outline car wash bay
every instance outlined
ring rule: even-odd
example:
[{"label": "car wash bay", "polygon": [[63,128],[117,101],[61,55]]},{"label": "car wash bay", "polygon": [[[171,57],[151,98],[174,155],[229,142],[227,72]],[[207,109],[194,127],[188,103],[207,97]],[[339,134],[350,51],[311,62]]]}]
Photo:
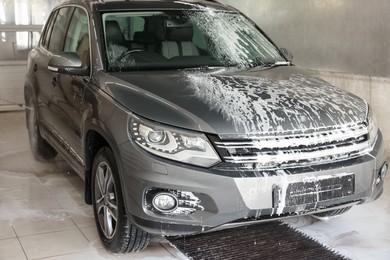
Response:
[{"label": "car wash bay", "polygon": [[[26,67],[26,52],[35,44],[44,19],[56,1],[14,1],[1,1],[0,10],[1,27],[0,61],[0,157],[0,259],[117,259],[105,251],[99,241],[91,208],[83,203],[83,181],[59,158],[50,163],[41,163],[34,160],[29,149],[23,105],[23,80]],[[346,1],[328,0],[318,3],[310,1],[248,1],[240,1],[239,8],[262,27],[281,47],[287,47],[295,55],[295,64],[311,69],[331,83],[346,89],[368,100],[374,108],[387,144],[390,139],[389,108],[387,104],[390,97],[389,52],[385,43],[389,41],[388,17],[381,13],[390,8],[389,2],[376,0],[369,6],[362,0],[351,3]],[[384,195],[375,202],[355,207],[343,216],[324,222],[319,221],[308,216],[289,219],[285,221],[303,233],[345,256],[355,259],[390,259],[390,183],[387,177]],[[155,239],[152,246],[145,251],[136,255],[121,256],[122,259],[146,258],[165,259],[186,258],[165,240]],[[251,236],[242,246],[243,252],[248,247],[244,244],[262,245]],[[223,233],[216,239],[220,241],[233,234]],[[203,251],[202,243],[195,249]],[[239,5],[233,1],[222,1],[231,4]],[[38,19],[30,14],[40,13]],[[239,233],[245,238],[247,233]],[[258,245],[257,250],[265,250]],[[21,10],[27,11],[21,16]],[[24,22],[25,17],[31,17]]]}]

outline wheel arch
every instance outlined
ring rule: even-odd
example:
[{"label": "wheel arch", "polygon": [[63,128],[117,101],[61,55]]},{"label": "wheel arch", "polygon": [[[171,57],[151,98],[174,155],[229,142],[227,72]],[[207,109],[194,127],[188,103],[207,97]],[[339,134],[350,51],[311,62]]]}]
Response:
[{"label": "wheel arch", "polygon": [[92,170],[94,161],[96,154],[101,148],[106,147],[110,148],[114,154],[118,169],[118,171],[121,171],[121,165],[119,159],[120,158],[117,149],[114,149],[117,147],[116,143],[112,137],[108,134],[100,127],[95,123],[89,123],[86,129],[84,138],[83,142],[84,148],[84,161],[85,167],[84,171],[85,185],[85,202],[88,204],[92,204],[92,196],[91,192],[92,178]]},{"label": "wheel arch", "polygon": [[34,98],[37,98],[37,90],[38,92],[36,80],[34,78],[30,80],[28,80],[26,79],[24,83],[24,98],[25,102],[27,101],[26,98],[26,92],[28,92],[28,91],[32,94]]}]

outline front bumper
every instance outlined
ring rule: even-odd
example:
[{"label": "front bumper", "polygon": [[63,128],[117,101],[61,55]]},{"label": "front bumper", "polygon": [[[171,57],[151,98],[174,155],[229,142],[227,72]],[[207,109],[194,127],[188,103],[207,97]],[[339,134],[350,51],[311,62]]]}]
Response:
[{"label": "front bumper", "polygon": [[[219,227],[225,224],[247,220],[259,220],[328,210],[342,206],[365,203],[377,199],[383,191],[383,180],[377,182],[379,171],[386,161],[386,154],[380,132],[377,141],[372,151],[364,156],[336,163],[309,167],[275,171],[273,175],[259,175],[259,172],[247,172],[235,169],[228,170],[219,166],[209,169],[205,169],[170,161],[156,157],[145,152],[130,141],[123,144],[119,147],[121,180],[126,210],[131,221],[138,226],[149,233],[163,235],[180,235],[197,233]],[[165,215],[147,208],[148,201],[145,195],[150,188],[171,191],[179,191],[190,192],[200,199],[201,208],[191,214],[173,215]],[[352,176],[354,184],[351,192],[346,187],[345,193],[340,197],[313,201],[313,195],[304,203],[295,204],[286,199],[288,187],[292,183],[302,184],[309,183],[317,183],[322,180],[335,180],[345,178],[340,182],[351,181],[348,176]],[[337,182],[332,184],[335,187],[341,184]],[[307,188],[306,193],[311,190]]]}]

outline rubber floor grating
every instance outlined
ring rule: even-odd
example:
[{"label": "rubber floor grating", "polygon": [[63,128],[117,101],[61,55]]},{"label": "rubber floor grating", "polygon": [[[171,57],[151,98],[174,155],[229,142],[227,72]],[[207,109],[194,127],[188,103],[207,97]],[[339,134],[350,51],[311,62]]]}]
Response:
[{"label": "rubber floor grating", "polygon": [[202,234],[193,236],[173,237],[167,237],[171,244],[188,257],[195,260],[202,259],[262,259],[292,259],[341,260],[348,259],[317,242],[285,224],[278,221],[274,221],[264,223]]}]

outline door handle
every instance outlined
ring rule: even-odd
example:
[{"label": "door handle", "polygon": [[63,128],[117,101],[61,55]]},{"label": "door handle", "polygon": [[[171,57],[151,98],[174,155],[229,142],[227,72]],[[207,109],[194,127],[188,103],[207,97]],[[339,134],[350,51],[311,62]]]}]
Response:
[{"label": "door handle", "polygon": [[56,87],[58,83],[58,81],[56,77],[53,77],[51,81],[53,87]]}]

